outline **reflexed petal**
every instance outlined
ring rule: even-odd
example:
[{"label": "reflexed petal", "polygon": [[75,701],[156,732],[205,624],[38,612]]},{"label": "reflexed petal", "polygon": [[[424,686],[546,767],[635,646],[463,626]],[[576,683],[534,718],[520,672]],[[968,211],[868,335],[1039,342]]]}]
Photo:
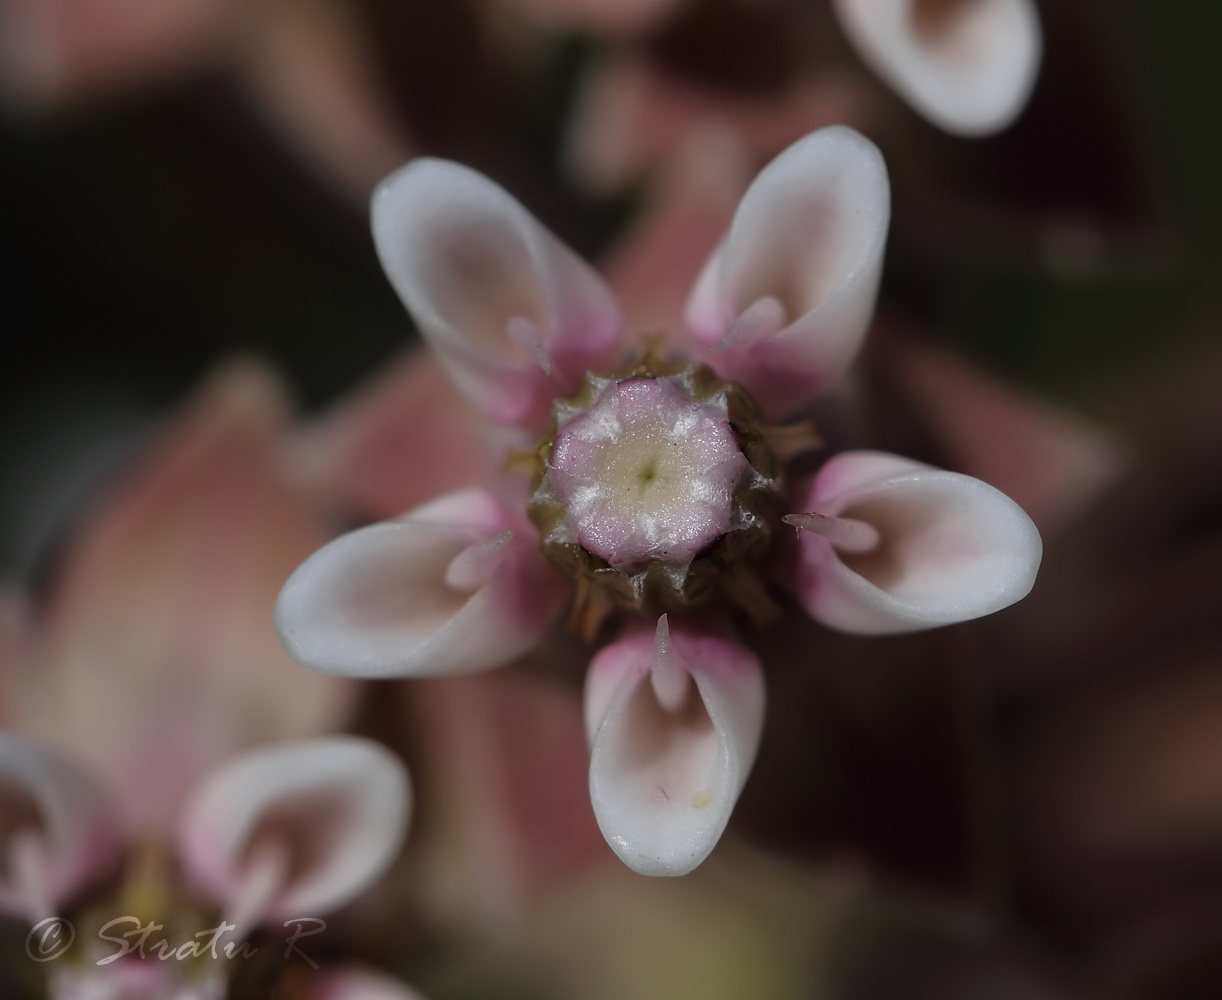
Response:
[{"label": "reflexed petal", "polygon": [[455,932],[500,933],[519,924],[530,911],[607,857],[606,847],[588,807],[588,750],[582,724],[580,696],[566,681],[583,673],[590,657],[584,645],[553,632],[517,669],[405,685],[406,722],[421,759],[429,761],[429,783],[422,788],[421,812],[430,819],[413,846],[411,879],[429,922]]},{"label": "reflexed petal", "polygon": [[115,861],[119,844],[110,806],[92,778],[70,760],[45,747],[0,731],[0,912],[31,919],[32,924],[53,915],[57,908]]},{"label": "reflexed petal", "polygon": [[448,494],[393,521],[368,526],[338,538],[311,556],[286,582],[276,608],[276,627],[287,650],[301,664],[330,673],[365,677],[416,676],[475,671],[507,663],[530,648],[548,628],[567,596],[567,585],[539,553],[532,529],[488,492],[475,489]]},{"label": "reflexed petal", "polygon": [[375,244],[389,279],[458,387],[493,421],[538,428],[546,418],[553,398],[573,389],[584,372],[619,362],[620,315],[612,296],[598,275],[546,230],[506,191],[479,173],[449,161],[426,158],[413,161],[385,181],[374,195],[372,209]]},{"label": "reflexed petal", "polygon": [[210,776],[187,803],[179,830],[179,851],[184,868],[196,886],[226,908],[225,919],[237,924],[239,936],[261,921],[275,922],[294,917],[318,917],[353,900],[381,876],[397,855],[406,832],[411,806],[411,791],[407,772],[396,756],[374,742],[354,737],[332,737],[265,748],[238,758]]},{"label": "reflexed petal", "polygon": [[755,757],[763,721],[764,693],[762,672],[756,657],[732,640],[675,627],[663,615],[656,632],[638,631],[603,649],[592,661],[586,688],[586,723],[591,742],[590,789],[595,814],[606,839],[625,864],[643,875],[683,875],[702,863],[721,836]]},{"label": "reflexed petal", "polygon": [[[634,335],[661,334],[676,341],[681,336],[683,303],[703,265],[729,225],[749,178],[745,153],[731,137],[701,136],[698,141],[691,141],[658,171],[645,203],[631,228],[618,242],[602,268],[624,309],[628,330]],[[689,353],[689,344],[671,343],[673,350]]]},{"label": "reflexed petal", "polygon": [[836,0],[835,7],[844,29],[868,64],[929,120],[950,133],[966,136],[989,135],[1008,126],[1024,107],[1034,83],[1040,60],[1042,44],[1039,20],[1032,0]]},{"label": "reflexed petal", "polygon": [[602,191],[615,190],[643,180],[689,149],[712,139],[742,144],[750,162],[763,163],[791,144],[796,137],[833,123],[849,124],[864,130],[876,119],[876,97],[847,74],[830,71],[825,64],[816,72],[803,73],[785,87],[748,95],[742,92],[731,94],[640,54],[619,54],[603,53],[578,94],[564,156],[570,171],[585,186]]},{"label": "reflexed petal", "polygon": [[367,386],[363,386],[300,437],[293,454],[304,477],[316,491],[356,509],[366,520],[385,520],[444,493],[488,478],[495,471],[497,456],[489,426],[454,388],[431,353],[416,347]]},{"label": "reflexed petal", "polygon": [[751,391],[769,418],[785,417],[836,382],[854,358],[874,306],[890,209],[886,168],[876,147],[852,128],[834,126],[815,131],[788,148],[761,172],[745,195],[727,235],[705,267],[688,303],[685,318],[697,342],[711,354],[708,360],[721,376],[738,381]]},{"label": "reflexed petal", "polygon": [[863,522],[878,533],[879,544],[868,551],[838,550],[832,536],[816,531],[803,531],[798,539],[799,557],[795,590],[809,613],[822,623],[847,632],[880,634],[912,631],[976,618],[1004,608],[1025,596],[1033,585],[1042,550],[1039,534],[1028,516],[1011,499],[980,480],[878,452],[846,452],[830,460],[812,480],[798,486],[794,506],[804,513],[815,513],[834,521]]},{"label": "reflexed petal", "polygon": [[1131,461],[1120,442],[1101,425],[1002,383],[986,372],[915,337],[889,336],[876,356],[891,369],[953,460],[952,465],[997,487],[1021,505],[1046,537],[1065,529],[1117,480]]}]

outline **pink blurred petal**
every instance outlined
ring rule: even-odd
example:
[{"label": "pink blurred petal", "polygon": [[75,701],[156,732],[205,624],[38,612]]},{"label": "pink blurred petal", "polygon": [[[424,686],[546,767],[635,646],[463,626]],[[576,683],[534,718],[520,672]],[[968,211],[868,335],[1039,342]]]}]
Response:
[{"label": "pink blurred petal", "polygon": [[845,32],[868,64],[925,117],[949,133],[965,136],[989,135],[1007,127],[1023,109],[1033,87],[1040,62],[1042,39],[1038,15],[1032,0],[835,0],[834,6]]},{"label": "pink blurred petal", "polygon": [[301,436],[294,451],[306,480],[318,493],[336,498],[370,520],[385,520],[436,496],[488,478],[496,470],[497,460],[488,426],[455,389],[430,352],[412,351],[369,385],[361,389]]},{"label": "pink blurred petal", "polygon": [[[491,932],[516,925],[531,908],[607,855],[606,849],[588,808],[587,755],[577,690],[523,670],[516,669],[475,676],[414,683],[407,694],[410,730],[428,769],[421,774],[421,816],[427,817],[416,852],[419,868],[413,877],[445,925]],[[584,665],[579,652],[555,641],[526,660],[558,671],[567,666],[575,676]]]},{"label": "pink blurred petal", "polygon": [[801,79],[783,91],[762,97],[738,97],[685,79],[639,57],[613,56],[593,74],[579,100],[565,155],[575,175],[589,187],[603,191],[623,187],[669,161],[691,142],[717,137],[743,147],[752,161],[761,162],[779,153],[800,136],[821,127],[838,123],[867,128],[873,116],[864,96],[849,80],[828,74]]},{"label": "pink blurred petal", "polygon": [[619,308],[600,277],[542,226],[509,193],[479,173],[449,161],[421,157],[386,179],[374,196],[372,208],[375,243],[388,278],[419,325],[419,329],[459,389],[491,420],[537,431],[547,419],[553,397],[574,390],[585,371],[616,364],[621,357]]},{"label": "pink blurred petal", "polygon": [[[407,773],[400,760],[377,743],[354,737],[331,737],[258,749],[237,759],[210,775],[189,799],[179,825],[179,855],[188,876],[197,887],[225,909],[241,937],[255,924],[306,916],[319,917],[355,899],[383,874],[400,851],[411,811],[411,789]],[[252,882],[265,879],[264,859],[271,858],[274,875],[252,895]]]},{"label": "pink blurred petal", "polygon": [[304,673],[283,654],[270,622],[276,594],[287,573],[325,537],[281,473],[279,451],[288,413],[279,384],[263,368],[243,362],[221,370],[80,525],[48,606],[17,713],[22,726],[94,762],[118,793],[132,823],[164,830],[188,786],[236,749],[264,740],[311,734],[335,724],[347,708],[346,690],[333,680]]},{"label": "pink blurred petal", "polygon": [[382,177],[412,154],[390,99],[371,67],[377,62],[372,44],[353,7],[339,0],[295,0],[291,3],[248,4],[238,46],[238,68],[256,101],[289,144],[298,150],[306,161],[359,199],[365,200]]},{"label": "pink blurred petal", "polygon": [[662,168],[638,217],[604,263],[603,271],[624,308],[626,329],[631,337],[662,333],[678,348],[683,338],[683,303],[706,261],[729,226],[749,177],[742,151],[730,140],[711,135],[690,143]]},{"label": "pink blurred petal", "polygon": [[222,0],[94,0],[11,0],[0,6],[0,86],[11,104],[38,107],[130,87],[156,78],[181,75],[215,53],[229,25],[231,6]]},{"label": "pink blurred petal", "polygon": [[890,212],[889,182],[880,152],[868,139],[851,129],[835,125],[812,133],[790,146],[758,175],[744,196],[725,239],[705,266],[684,312],[693,337],[709,354],[708,361],[722,377],[743,383],[769,417],[783,418],[832,386],[853,361],[873,310]]},{"label": "pink blurred petal", "polygon": [[541,555],[532,526],[485,490],[472,489],[449,494],[389,522],[375,524],[341,536],[312,555],[289,578],[276,605],[276,627],[288,652],[300,663],[319,671],[361,677],[418,676],[477,671],[506,663],[534,646],[555,619],[568,595],[568,585]]},{"label": "pink blurred petal", "polygon": [[55,914],[59,907],[117,861],[119,841],[110,803],[95,780],[71,760],[46,747],[0,730],[0,912],[28,919],[33,925]]},{"label": "pink blurred petal", "polygon": [[830,460],[815,477],[796,486],[792,503],[797,511],[864,522],[882,537],[878,547],[865,552],[837,548],[834,535],[803,529],[797,541],[799,559],[794,589],[807,611],[823,624],[848,632],[870,634],[906,632],[973,619],[999,610],[1025,597],[1033,584],[1043,548],[1037,530],[1022,509],[1005,495],[978,479],[939,470],[883,452],[844,452]]},{"label": "pink blurred petal", "polygon": [[1023,507],[1046,536],[1063,530],[1118,478],[1127,464],[1123,449],[1103,428],[994,380],[989,374],[914,337],[891,335],[881,346],[879,356],[897,372],[905,389],[911,392],[956,466],[1000,489]]},{"label": "pink blurred petal", "polygon": [[591,743],[590,792],[595,814],[608,843],[626,865],[642,875],[687,875],[704,860],[720,838],[755,757],[763,724],[764,690],[761,666],[751,653],[732,640],[669,624],[664,614],[655,630],[639,629],[603,649],[591,663],[586,690],[586,724]]}]

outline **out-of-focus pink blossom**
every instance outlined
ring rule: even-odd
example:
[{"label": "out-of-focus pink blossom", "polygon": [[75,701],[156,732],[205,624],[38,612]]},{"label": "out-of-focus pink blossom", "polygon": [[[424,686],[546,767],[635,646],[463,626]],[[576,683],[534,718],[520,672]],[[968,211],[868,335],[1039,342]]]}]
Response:
[{"label": "out-of-focus pink blossom", "polygon": [[407,724],[425,767],[420,770],[419,823],[410,860],[410,881],[437,923],[449,929],[501,930],[516,924],[544,898],[552,898],[606,858],[605,845],[588,807],[586,749],[579,688],[553,675],[568,669],[577,674],[586,662],[580,646],[553,635],[520,662],[525,669],[417,681],[404,689]]},{"label": "out-of-focus pink blossom", "polygon": [[997,380],[971,364],[915,337],[886,329],[878,359],[894,373],[894,381],[911,396],[939,442],[958,467],[992,485],[1017,501],[1047,537],[1064,530],[1115,481],[1129,463],[1129,456],[1116,437],[1085,418],[1029,396]]},{"label": "out-of-focus pink blossom", "polygon": [[246,88],[256,106],[286,142],[313,169],[362,199],[380,177],[412,151],[381,82],[371,68],[370,38],[352,6],[339,0],[272,0],[249,5],[226,0],[10,0],[0,7],[0,99],[21,111],[35,113],[66,104],[93,101],[190,74],[212,65],[226,65]]},{"label": "out-of-focus pink blossom", "polygon": [[715,141],[738,144],[753,162],[762,162],[786,148],[797,137],[833,123],[847,123],[866,130],[873,122],[868,97],[847,78],[803,76],[776,94],[735,96],[684,78],[642,57],[630,54],[612,56],[595,70],[583,89],[565,154],[576,177],[597,191],[619,188],[663,166],[690,144]]},{"label": "out-of-focus pink blossom", "polygon": [[120,837],[106,794],[93,778],[69,759],[52,750],[0,731],[0,857],[5,862],[0,870],[0,911],[37,923],[56,915],[64,901],[82,890],[116,862]]},{"label": "out-of-focus pink blossom", "polygon": [[[114,865],[121,842],[102,786],[83,767],[47,748],[0,731],[0,788],[4,791],[0,846],[6,865],[0,884],[0,908],[33,925],[29,946],[55,958],[63,958],[75,944],[85,961],[64,960],[50,975],[49,1000],[90,1000],[118,996],[140,1000],[219,1000],[237,963],[255,953],[237,951],[257,927],[291,927],[295,920],[316,921],[360,895],[386,871],[400,851],[410,813],[411,791],[406,770],[394,755],[373,742],[355,737],[332,737],[265,747],[228,761],[191,793],[178,830],[177,859],[192,888],[220,906],[220,922],[190,929],[180,942],[172,937],[181,922],[162,914],[164,922],[146,921],[151,914],[120,916],[102,924],[95,940],[78,939],[72,922],[38,930]],[[346,980],[321,977],[316,986],[326,996],[413,997],[412,992],[387,993],[390,981],[371,976],[352,980],[341,993]],[[190,913],[187,890],[166,870],[156,898]],[[112,905],[129,905],[142,897],[128,895]]]},{"label": "out-of-focus pink blossom", "polygon": [[39,608],[10,670],[13,698],[11,725],[90,762],[116,792],[127,823],[147,831],[168,830],[186,789],[233,752],[266,740],[310,736],[339,724],[348,710],[351,690],[330,678],[301,676],[284,654],[269,623],[277,591],[293,565],[326,538],[307,500],[296,491],[282,465],[289,411],[280,386],[263,368],[242,362],[221,371],[78,524],[45,606]]},{"label": "out-of-focus pink blossom", "polygon": [[236,926],[239,935],[257,923],[330,912],[359,895],[383,873],[399,851],[410,816],[410,791],[406,771],[394,756],[374,743],[353,737],[331,737],[262,748],[249,753],[211,774],[186,805],[178,829],[180,853],[189,878],[224,909],[226,920]]},{"label": "out-of-focus pink blossom", "polygon": [[476,410],[458,393],[431,354],[415,350],[405,355],[371,385],[339,404],[318,423],[302,431],[293,446],[293,466],[307,487],[326,501],[353,510],[370,520],[384,520],[427,500],[491,476],[497,468],[497,450]]}]

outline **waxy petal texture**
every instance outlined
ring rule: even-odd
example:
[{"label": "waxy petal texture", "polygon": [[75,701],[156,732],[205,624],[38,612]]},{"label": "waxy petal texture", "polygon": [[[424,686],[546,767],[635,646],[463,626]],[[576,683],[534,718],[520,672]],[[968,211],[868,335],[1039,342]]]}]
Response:
[{"label": "waxy petal texture", "polygon": [[725,239],[706,265],[687,305],[686,320],[696,341],[711,354],[708,361],[722,377],[743,383],[769,418],[785,417],[833,385],[852,362],[870,319],[876,295],[890,210],[889,184],[881,154],[871,142],[849,127],[833,126],[816,131],[793,144],[762,171],[745,194]]},{"label": "waxy petal texture", "polygon": [[546,420],[553,398],[573,390],[587,370],[612,366],[620,361],[620,310],[599,275],[548,232],[506,191],[477,172],[446,160],[416,159],[387,179],[374,195],[372,207],[374,240],[386,273],[429,344],[461,391],[492,420],[538,430]]},{"label": "waxy petal texture", "polygon": [[794,590],[810,614],[824,624],[847,632],[875,634],[906,632],[972,619],[995,612],[1023,598],[1032,588],[1043,550],[1039,534],[1029,517],[1012,500],[982,481],[880,452],[845,452],[830,460],[814,478],[796,488],[794,504],[803,513],[814,513],[849,530],[803,531],[797,541],[799,554]]},{"label": "waxy petal texture", "polygon": [[225,918],[237,924],[239,936],[259,922],[326,914],[357,897],[384,873],[400,850],[411,811],[411,789],[407,773],[399,759],[378,744],[355,737],[331,737],[270,747],[244,755],[210,776],[188,801],[179,830],[179,851],[184,868],[197,887],[226,908]]},{"label": "waxy petal texture", "polygon": [[111,821],[112,807],[92,778],[71,761],[45,747],[0,731],[0,912],[25,918],[35,923],[53,915],[59,906],[115,861],[118,851],[118,834]]},{"label": "waxy petal texture", "polygon": [[965,136],[989,135],[1007,127],[1024,108],[1036,78],[1042,47],[1040,23],[1032,0],[836,0],[834,5],[844,29],[865,61],[926,118],[949,133]]},{"label": "waxy petal texture", "polygon": [[730,639],[671,626],[664,615],[655,631],[639,630],[604,648],[592,661],[586,688],[586,724],[591,741],[590,790],[596,818],[610,846],[631,869],[646,875],[685,875],[700,864],[719,840],[755,757],[763,724],[764,688],[760,664],[750,652]]},{"label": "waxy petal texture", "polygon": [[506,663],[533,647],[557,615],[568,593],[566,583],[540,554],[532,528],[487,491],[473,489],[449,494],[406,514],[401,520],[371,525],[340,537],[311,556],[287,581],[276,606],[276,627],[287,650],[300,664],[329,673],[365,677],[422,676],[477,671]]}]

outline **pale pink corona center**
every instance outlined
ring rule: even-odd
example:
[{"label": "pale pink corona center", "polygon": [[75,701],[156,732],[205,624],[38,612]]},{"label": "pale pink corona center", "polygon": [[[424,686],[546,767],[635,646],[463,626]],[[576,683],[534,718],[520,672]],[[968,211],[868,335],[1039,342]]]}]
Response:
[{"label": "pale pink corona center", "polygon": [[723,406],[695,402],[669,378],[630,378],[608,384],[590,409],[567,422],[557,432],[548,473],[549,482],[566,507],[568,534],[589,552],[617,569],[638,567],[652,560],[685,565],[730,528],[734,510],[734,493],[747,463]]}]

